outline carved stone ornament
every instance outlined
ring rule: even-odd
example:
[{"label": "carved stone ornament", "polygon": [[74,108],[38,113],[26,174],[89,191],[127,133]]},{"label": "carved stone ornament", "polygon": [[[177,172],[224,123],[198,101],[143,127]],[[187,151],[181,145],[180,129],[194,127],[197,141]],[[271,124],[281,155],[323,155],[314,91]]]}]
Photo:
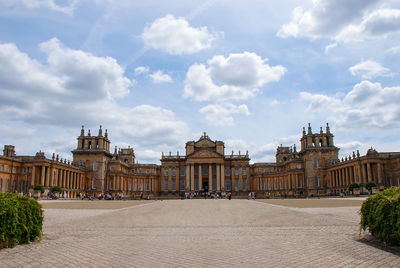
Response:
[{"label": "carved stone ornament", "polygon": [[201,140],[197,142],[196,142],[195,146],[198,147],[204,148],[215,147],[215,143],[210,140],[206,139],[203,139]]},{"label": "carved stone ornament", "polygon": [[197,157],[206,158],[217,158],[215,157],[221,158],[221,154],[220,156],[219,154],[209,150],[201,150],[196,152],[195,152],[191,155],[189,156],[195,158]]}]

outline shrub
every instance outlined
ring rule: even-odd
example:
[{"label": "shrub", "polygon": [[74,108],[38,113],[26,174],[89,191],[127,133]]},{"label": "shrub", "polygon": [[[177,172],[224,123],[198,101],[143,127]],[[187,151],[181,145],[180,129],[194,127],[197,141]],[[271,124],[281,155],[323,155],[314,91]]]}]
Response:
[{"label": "shrub", "polygon": [[360,231],[368,229],[370,233],[380,239],[386,244],[393,245],[393,246],[400,245],[400,187],[392,187],[382,192],[370,197],[363,202],[361,209],[361,214]]},{"label": "shrub", "polygon": [[368,189],[370,192],[372,189],[372,188],[377,186],[375,182],[373,181],[368,181],[365,186],[367,190]]},{"label": "shrub", "polygon": [[36,191],[40,191],[43,195],[44,191],[44,186],[40,184],[36,185],[34,187],[35,192]]},{"label": "shrub", "polygon": [[359,184],[355,183],[351,183],[349,186],[349,191],[350,191],[354,194],[353,190],[359,188],[360,188]]},{"label": "shrub", "polygon": [[57,186],[55,186],[51,188],[51,192],[54,193],[61,193],[62,191],[61,187]]},{"label": "shrub", "polygon": [[30,198],[11,193],[0,193],[0,248],[7,247],[13,247],[19,244],[32,242],[36,239],[41,239],[42,234],[43,212],[39,203],[32,198]]}]

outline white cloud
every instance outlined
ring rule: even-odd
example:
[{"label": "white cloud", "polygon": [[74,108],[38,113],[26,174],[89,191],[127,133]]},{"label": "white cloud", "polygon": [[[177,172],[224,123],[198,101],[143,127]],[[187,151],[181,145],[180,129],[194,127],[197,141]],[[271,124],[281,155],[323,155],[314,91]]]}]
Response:
[{"label": "white cloud", "polygon": [[160,70],[159,70],[155,72],[149,75],[149,76],[155,84],[156,83],[161,83],[172,82],[172,78],[167,74],[165,74]]},{"label": "white cloud", "polygon": [[173,112],[162,108],[148,105],[141,105],[134,107],[121,106],[115,101],[126,96],[129,92],[132,82],[124,76],[124,71],[114,58],[106,57],[98,57],[85,52],[64,47],[56,38],[40,44],[40,48],[47,56],[47,64],[43,64],[23,53],[13,44],[0,44],[0,118],[22,122],[29,125],[39,125],[56,126],[68,128],[83,125],[102,125],[132,140],[140,140],[143,145],[179,144],[188,132],[187,124],[176,120]]},{"label": "white cloud", "polygon": [[400,52],[400,46],[396,46],[392,47],[385,52],[388,53],[396,54]]},{"label": "white cloud", "polygon": [[307,112],[317,114],[328,119],[328,121],[334,122],[337,128],[358,129],[371,129],[386,128],[390,129],[400,127],[400,108],[398,104],[400,101],[400,87],[384,87],[379,83],[374,83],[367,81],[362,81],[354,86],[352,90],[343,97],[331,96],[320,94],[313,94],[306,92],[299,93],[301,98],[309,103]]},{"label": "white cloud", "polygon": [[391,33],[400,31],[400,9],[381,9],[373,12],[364,17],[360,24],[350,25],[343,29],[334,39],[339,40],[346,42],[355,41],[361,41],[367,38],[381,37],[385,37]]},{"label": "white cloud", "polygon": [[19,6],[23,6],[27,8],[48,8],[48,9],[64,13],[69,15],[73,15],[72,14],[78,2],[78,0],[71,0],[63,1],[63,5],[56,3],[61,1],[51,0],[0,0],[0,4],[9,7]]},{"label": "white cloud", "polygon": [[305,11],[302,7],[298,7],[293,10],[292,20],[288,24],[284,24],[276,35],[283,38],[292,37],[325,38],[329,38],[338,41],[348,42],[353,41],[358,41],[379,36],[385,36],[390,33],[395,32],[400,30],[400,10],[380,7],[379,4],[385,2],[382,0],[355,0],[351,1],[343,0],[318,0],[313,2],[313,7]]},{"label": "white cloud", "polygon": [[350,73],[354,76],[360,75],[364,79],[371,79],[380,76],[386,76],[390,74],[390,70],[389,69],[384,67],[379,63],[371,60],[367,60],[359,63],[349,68]]},{"label": "white cloud", "polygon": [[135,67],[134,74],[136,76],[144,74],[147,74],[149,71],[149,67],[145,66],[140,66],[136,68]]},{"label": "white cloud", "polygon": [[246,115],[246,116],[250,115],[247,105],[244,104],[236,106],[236,105],[229,103],[222,103],[224,104],[218,103],[220,104],[211,104],[204,107],[200,109],[200,113],[204,115],[206,120],[211,124],[217,126],[234,126],[234,118],[231,116],[234,114]]},{"label": "white cloud", "polygon": [[279,81],[286,71],[284,67],[280,65],[275,66],[271,66],[266,63],[268,59],[263,59],[255,53],[247,52],[231,54],[226,58],[220,54],[207,61],[208,65],[200,64],[193,64],[188,70],[186,76],[183,96],[186,98],[192,98],[197,101],[216,100],[220,101],[225,100],[243,100],[253,96],[259,91],[259,87],[271,82]]},{"label": "white cloud", "polygon": [[192,54],[199,51],[210,48],[212,42],[218,35],[209,33],[206,27],[195,28],[190,26],[187,20],[183,18],[176,18],[172,15],[169,14],[164,17],[156,19],[151,25],[145,27],[143,32],[142,37],[146,45],[155,49],[162,49],[171,54]]},{"label": "white cloud", "polygon": [[337,47],[337,43],[333,43],[328,45],[325,47],[325,52],[326,54],[332,49],[336,47]]}]

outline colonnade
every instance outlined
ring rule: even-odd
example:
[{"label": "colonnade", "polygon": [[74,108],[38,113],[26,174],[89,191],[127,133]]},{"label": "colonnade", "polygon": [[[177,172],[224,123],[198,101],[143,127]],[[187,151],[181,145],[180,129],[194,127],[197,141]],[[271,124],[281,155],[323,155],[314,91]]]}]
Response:
[{"label": "colonnade", "polygon": [[262,177],[258,177],[257,190],[260,191],[266,191],[264,192],[273,191],[294,191],[299,190],[304,188],[304,181],[303,177],[298,174],[288,174],[284,176],[272,177],[268,178]]},{"label": "colonnade", "polygon": [[[31,175],[30,184],[32,187],[39,183],[45,187],[49,187],[58,186],[65,189],[72,190],[82,190],[85,188],[85,184],[84,179],[85,177],[83,172],[79,170],[75,170],[67,168],[42,165],[41,166],[33,165],[31,168]],[[38,172],[39,176],[36,175]]]},{"label": "colonnade", "polygon": [[110,191],[121,191],[126,193],[131,192],[152,192],[156,191],[156,179],[154,178],[131,178],[119,175],[112,175],[108,177],[106,189]]},{"label": "colonnade", "polygon": [[[362,163],[356,162],[352,165],[347,165],[340,167],[340,166],[329,171],[330,173],[330,180],[328,180],[328,187],[348,187],[351,183],[364,184],[368,181],[374,181],[378,184],[382,184],[382,164],[378,162],[379,163],[374,163],[370,162]],[[373,165],[376,165],[376,173],[373,169]]]}]

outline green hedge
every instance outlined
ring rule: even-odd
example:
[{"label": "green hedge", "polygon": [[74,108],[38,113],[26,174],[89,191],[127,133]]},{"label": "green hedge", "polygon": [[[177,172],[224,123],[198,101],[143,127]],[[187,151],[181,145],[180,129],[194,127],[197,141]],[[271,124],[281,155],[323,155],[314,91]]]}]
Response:
[{"label": "green hedge", "polygon": [[43,212],[39,203],[32,198],[30,198],[11,193],[0,193],[0,248],[7,247],[13,247],[19,244],[32,242],[37,239],[41,239],[42,234]]},{"label": "green hedge", "polygon": [[363,202],[361,209],[361,225],[360,230],[369,230],[370,233],[380,239],[386,244],[394,246],[400,245],[400,187],[392,187],[382,192],[370,197]]}]

